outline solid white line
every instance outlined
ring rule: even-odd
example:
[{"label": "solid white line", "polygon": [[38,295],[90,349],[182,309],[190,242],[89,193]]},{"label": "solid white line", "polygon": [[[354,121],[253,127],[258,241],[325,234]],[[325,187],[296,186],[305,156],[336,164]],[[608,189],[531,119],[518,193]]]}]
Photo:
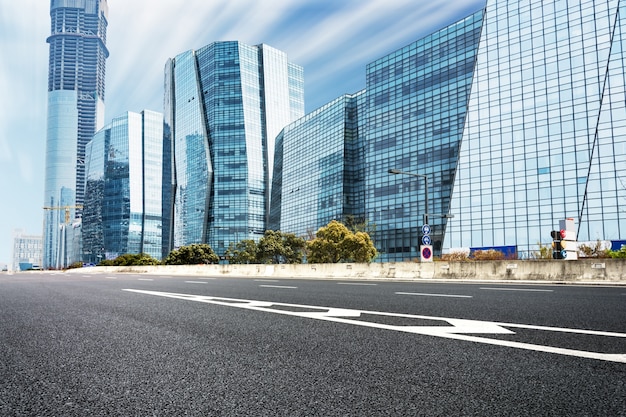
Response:
[{"label": "solid white line", "polygon": [[463,295],[442,294],[417,293],[401,292],[397,292],[394,294],[401,295],[424,296],[441,297],[462,298],[473,298],[473,296]]},{"label": "solid white line", "polygon": [[299,287],[292,286],[288,286],[270,285],[259,285],[259,287],[270,288],[275,288],[292,289],[296,289]]},{"label": "solid white line", "polygon": [[554,292],[554,290],[540,289],[533,289],[515,288],[511,288],[491,287],[482,287],[479,289],[484,290],[505,291],[512,291],[533,292]]},{"label": "solid white line", "polygon": [[338,282],[337,285],[344,285],[363,286],[375,286],[379,284],[373,283],[356,283],[342,282]]},{"label": "solid white line", "polygon": [[139,281],[153,281],[153,279],[145,278],[138,278]]}]

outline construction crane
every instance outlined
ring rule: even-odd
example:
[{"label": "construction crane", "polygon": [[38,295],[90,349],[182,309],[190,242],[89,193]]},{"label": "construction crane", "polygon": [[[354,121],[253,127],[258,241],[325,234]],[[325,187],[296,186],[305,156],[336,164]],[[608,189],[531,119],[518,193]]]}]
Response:
[{"label": "construction crane", "polygon": [[82,209],[83,205],[79,204],[78,205],[66,206],[44,206],[43,209],[46,210],[64,210],[65,212],[65,223],[67,226],[70,222],[70,217],[71,209]]}]

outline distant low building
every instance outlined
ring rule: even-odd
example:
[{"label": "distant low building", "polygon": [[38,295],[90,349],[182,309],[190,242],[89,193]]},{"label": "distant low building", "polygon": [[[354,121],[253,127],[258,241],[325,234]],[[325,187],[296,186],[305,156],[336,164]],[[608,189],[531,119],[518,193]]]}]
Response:
[{"label": "distant low building", "polygon": [[[11,271],[16,271],[34,269],[39,269],[41,265],[43,253],[43,240],[41,235],[29,235],[24,231],[19,229],[14,231],[13,236],[13,261],[11,267]],[[5,265],[0,263],[0,267]]]}]

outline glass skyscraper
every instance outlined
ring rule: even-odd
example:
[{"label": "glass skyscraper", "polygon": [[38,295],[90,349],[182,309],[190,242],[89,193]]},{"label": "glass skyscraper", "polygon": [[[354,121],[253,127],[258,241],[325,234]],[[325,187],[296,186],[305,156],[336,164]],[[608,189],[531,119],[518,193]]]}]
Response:
[{"label": "glass skyscraper", "polygon": [[[372,237],[380,254],[380,261],[401,261],[419,258],[420,235],[425,213],[429,214],[432,243],[436,252],[441,251],[447,220],[442,216],[448,213],[463,128],[482,23],[482,11],[470,16],[369,64],[366,69],[367,110],[366,193],[365,201],[367,217],[376,227]],[[388,174],[389,168],[428,176],[428,200],[425,195],[426,185],[423,177]]]},{"label": "glass skyscraper", "polygon": [[145,253],[157,259],[162,258],[163,174],[163,166],[167,161],[167,150],[164,146],[163,117],[161,113],[144,110],[141,114],[129,112],[112,120],[111,124],[96,133],[93,139],[87,146],[86,172],[87,176],[85,201],[83,213],[82,242],[84,260],[96,263],[103,259],[114,259],[119,255]]},{"label": "glass skyscraper", "polygon": [[363,125],[363,119],[359,117],[359,109],[363,109],[365,94],[361,92],[353,95],[345,95],[318,109],[286,127],[277,138],[269,229],[292,232],[299,236],[309,236],[334,219],[346,222],[364,222],[364,177],[365,171]]},{"label": "glass skyscraper", "polygon": [[168,61],[165,68],[165,111],[166,129],[171,129],[173,169],[172,226],[169,238],[170,248],[196,243],[209,243],[218,254],[223,254],[229,244],[246,239],[259,239],[267,229],[275,138],[284,126],[304,115],[303,80],[302,68],[289,62],[286,54],[266,45],[250,46],[235,42],[215,42],[200,49],[187,51]]},{"label": "glass skyscraper", "polygon": [[626,6],[615,0],[585,0],[574,2],[506,2],[489,0],[487,4],[482,29],[451,203],[451,212],[455,217],[449,221],[445,245],[452,248],[514,245],[523,256],[538,247],[538,243],[549,241],[550,231],[558,228],[560,219],[573,218],[577,227],[578,241],[613,240],[626,239],[626,81],[625,60]]},{"label": "glass skyscraper", "polygon": [[106,46],[106,34],[108,9],[107,0],[50,0],[51,34],[47,41],[50,45],[49,60],[45,188],[44,193],[44,245],[43,268],[58,268],[66,266],[76,259],[72,259],[77,250],[73,245],[74,239],[70,222],[80,217],[85,194],[85,146],[104,122],[105,64],[108,53]]},{"label": "glass skyscraper", "polygon": [[[357,112],[364,125],[358,134],[364,138],[365,183],[362,209],[366,220],[374,226],[373,239],[380,254],[377,261],[403,261],[418,258],[424,214],[428,213],[433,247],[436,254],[457,249],[497,248],[516,251],[519,257],[530,257],[551,240],[550,232],[559,227],[559,220],[574,218],[578,241],[626,240],[626,78],[624,49],[626,25],[626,7],[616,0],[546,1],[513,2],[488,0],[484,9],[369,64],[366,69],[366,88]],[[311,205],[302,210],[288,209],[289,194],[298,191],[304,203],[312,195],[329,195],[347,182],[346,176],[330,178],[322,191],[309,177],[312,171],[303,169],[303,161],[316,161],[326,157],[328,141],[335,143],[336,125],[311,122],[320,115],[313,113],[287,127],[279,137],[282,184],[281,194],[273,199],[283,207],[280,217],[281,231],[298,233],[318,227],[316,215],[324,211]],[[418,176],[388,174],[393,169]]]}]

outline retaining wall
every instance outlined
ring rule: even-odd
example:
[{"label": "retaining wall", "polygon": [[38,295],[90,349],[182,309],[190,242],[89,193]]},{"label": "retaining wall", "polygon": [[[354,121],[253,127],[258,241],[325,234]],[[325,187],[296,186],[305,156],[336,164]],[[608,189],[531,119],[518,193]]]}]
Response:
[{"label": "retaining wall", "polygon": [[168,275],[253,277],[280,278],[365,279],[390,279],[405,280],[428,279],[497,280],[546,281],[571,282],[613,282],[626,281],[626,259],[586,259],[585,260],[569,261],[536,260],[530,261],[489,261],[416,263],[324,264],[280,265],[213,265],[167,266],[101,267],[75,269],[67,272],[78,273],[104,273],[108,272],[137,273]]}]

